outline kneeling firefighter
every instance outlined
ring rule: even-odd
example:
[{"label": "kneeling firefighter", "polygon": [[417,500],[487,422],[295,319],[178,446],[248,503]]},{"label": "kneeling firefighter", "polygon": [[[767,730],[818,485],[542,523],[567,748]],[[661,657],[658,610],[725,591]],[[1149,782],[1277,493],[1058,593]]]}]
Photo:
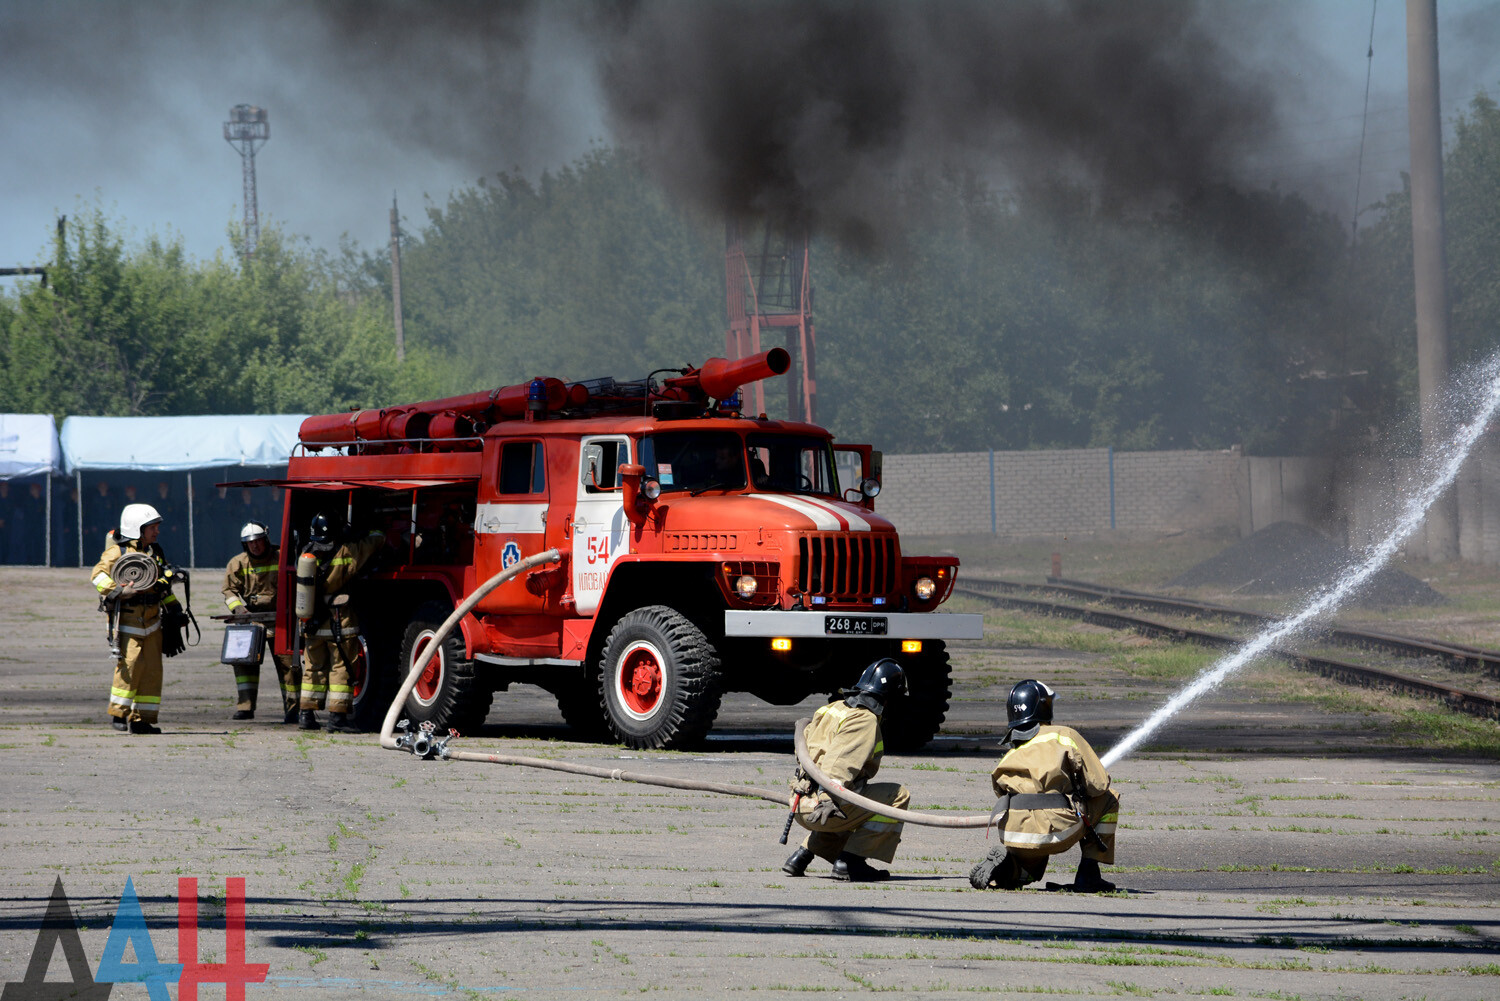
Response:
[{"label": "kneeling firefighter", "polygon": [[[274,615],[278,587],[279,547],[270,543],[266,524],[252,521],[245,524],[240,533],[242,552],[234,556],[227,566],[222,591],[227,610],[234,616]],[[300,670],[295,660],[272,652],[272,656],[280,683],[284,724],[298,721]],[[234,667],[238,698],[232,720],[253,719],[257,701],[260,665]]]},{"label": "kneeling firefighter", "polygon": [[969,881],[976,888],[1018,889],[1043,877],[1050,857],[1081,843],[1082,857],[1073,884],[1047,886],[1077,892],[1108,892],[1116,887],[1101,877],[1100,864],[1113,864],[1115,835],[1119,805],[1106,770],[1086,740],[1072,728],[1052,725],[1054,690],[1034,679],[1015,684],[1008,698],[1009,730],[1005,741],[1009,748],[992,771],[993,788],[999,799],[991,819],[997,821],[1003,843],[972,868]]},{"label": "kneeling firefighter", "polygon": [[184,650],[189,617],[171,591],[172,583],[187,580],[187,574],[169,563],[157,541],[163,517],[150,504],[126,504],[121,513],[118,528],[109,533],[107,547],[93,569],[91,580],[100,596],[100,609],[110,614],[109,638],[115,663],[108,710],[114,730],[139,734],[157,734],[163,676],[162,657],[176,655]]},{"label": "kneeling firefighter", "polygon": [[[374,532],[359,542],[340,542],[337,528],[331,517],[319,512],[310,521],[307,545],[298,562],[297,616],[302,622],[302,648],[299,729],[316,730],[319,725],[315,711],[326,705],[330,715],[326,727],[331,732],[361,732],[347,717],[352,708],[351,665],[359,654],[358,618],[343,592],[385,542],[384,533]],[[304,602],[303,590],[314,585],[317,593],[314,602]],[[316,580],[304,582],[303,569],[312,563]]]},{"label": "kneeling firefighter", "polygon": [[[896,661],[887,657],[869,665],[846,697],[819,708],[806,730],[807,751],[813,762],[831,780],[870,799],[902,809],[911,801],[907,788],[895,783],[869,783],[878,771],[884,748],[880,720],[889,699],[905,691],[905,673]],[[802,877],[815,855],[833,863],[833,879],[860,882],[888,879],[890,872],[868,865],[867,857],[890,863],[901,838],[902,823],[858,807],[839,804],[807,778],[800,766],[790,785],[796,798],[793,810],[797,821],[810,832],[799,847],[783,864],[784,873]]]}]

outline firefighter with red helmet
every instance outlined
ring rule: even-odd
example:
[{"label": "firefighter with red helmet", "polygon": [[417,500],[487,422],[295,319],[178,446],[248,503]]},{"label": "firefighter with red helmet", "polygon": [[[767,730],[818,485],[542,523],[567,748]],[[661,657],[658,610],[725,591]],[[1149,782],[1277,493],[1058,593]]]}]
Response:
[{"label": "firefighter with red helmet", "polygon": [[[187,619],[171,589],[174,572],[157,541],[163,519],[151,505],[137,503],[124,506],[116,529],[108,533],[107,546],[92,571],[91,580],[101,598],[101,609],[111,614],[110,635],[115,661],[108,711],[114,730],[136,734],[157,734],[163,675],[162,656],[174,656],[186,647],[182,632]],[[125,571],[131,561],[137,565]]]},{"label": "firefighter with red helmet", "polygon": [[[884,749],[880,720],[889,699],[905,691],[905,674],[895,659],[883,658],[869,665],[846,697],[819,708],[806,730],[807,751],[813,762],[831,780],[867,798],[902,809],[910,802],[909,789],[896,783],[869,783],[879,768]],[[836,802],[827,792],[816,788],[800,767],[791,787],[797,797],[796,820],[810,831],[800,847],[784,862],[783,871],[790,876],[802,876],[815,856],[833,862],[832,877],[837,880],[864,882],[888,879],[890,871],[869,866],[868,857],[890,863],[901,838],[902,823],[861,808]]]},{"label": "firefighter with red helmet", "polygon": [[1081,844],[1082,857],[1073,883],[1057,887],[1075,892],[1109,892],[1115,885],[1103,879],[1099,865],[1113,863],[1119,800],[1111,789],[1109,775],[1088,742],[1073,728],[1052,725],[1054,690],[1039,681],[1028,679],[1014,686],[1008,698],[1009,729],[1005,743],[1008,749],[992,771],[993,788],[1000,799],[994,810],[1003,843],[970,870],[970,883],[976,888],[1018,889],[1043,877],[1050,857]]},{"label": "firefighter with red helmet", "polygon": [[352,680],[350,666],[359,655],[358,618],[346,595],[346,589],[385,542],[385,535],[377,530],[358,542],[343,542],[334,520],[320,512],[311,519],[305,552],[316,560],[317,602],[315,613],[305,624],[301,673],[299,728],[306,730],[319,729],[316,710],[326,706],[329,713],[326,729],[332,732],[356,733],[361,731],[347,716],[352,710]]},{"label": "firefighter with red helmet", "polygon": [[[278,586],[279,548],[269,541],[267,526],[252,520],[243,526],[240,533],[242,552],[235,555],[227,565],[222,592],[227,609],[233,616],[254,613],[274,613]],[[282,694],[283,723],[294,723],[298,719],[300,671],[295,660],[272,653]],[[260,665],[234,667],[237,692],[237,700],[232,720],[253,720],[257,700]]]}]

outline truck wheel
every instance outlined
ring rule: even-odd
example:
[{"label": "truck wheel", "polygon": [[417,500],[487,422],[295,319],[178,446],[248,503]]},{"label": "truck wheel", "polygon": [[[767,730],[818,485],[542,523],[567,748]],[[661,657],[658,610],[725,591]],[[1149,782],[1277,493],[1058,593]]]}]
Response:
[{"label": "truck wheel", "polygon": [[382,677],[373,658],[370,640],[362,629],[356,642],[352,644],[355,654],[353,660],[348,664],[351,690],[351,709],[349,715],[356,725],[365,730],[377,729],[389,704],[389,696],[393,693],[385,689]]},{"label": "truck wheel", "polygon": [[887,750],[906,754],[920,749],[937,734],[945,718],[951,693],[951,664],[943,641],[925,641],[923,653],[912,657],[898,657],[906,673],[908,693],[887,707],[882,722],[882,731]]},{"label": "truck wheel", "polygon": [[[440,731],[451,727],[467,734],[481,726],[489,711],[493,694],[489,688],[480,684],[475,674],[473,662],[465,658],[465,646],[459,630],[455,628],[445,639],[406,699],[405,714],[415,724],[431,720]],[[444,604],[433,602],[419,607],[404,630],[398,663],[402,682],[433,638],[437,629],[452,609]]]},{"label": "truck wheel", "polygon": [[615,737],[631,748],[677,748],[700,743],[712,725],[720,703],[718,655],[704,633],[680,612],[659,604],[635,610],[622,617],[611,630],[602,650],[600,675],[601,703]]}]

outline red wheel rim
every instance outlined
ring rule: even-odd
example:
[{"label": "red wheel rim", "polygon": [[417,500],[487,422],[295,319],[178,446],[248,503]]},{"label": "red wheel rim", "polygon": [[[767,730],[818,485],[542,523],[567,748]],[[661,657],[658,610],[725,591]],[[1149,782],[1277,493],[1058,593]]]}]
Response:
[{"label": "red wheel rim", "polygon": [[[444,651],[440,648],[428,663],[414,685],[414,694],[418,702],[424,706],[429,705],[435,700],[441,688],[444,668]],[[433,632],[429,630],[422,633],[414,644],[409,667],[414,666],[434,636]]]},{"label": "red wheel rim", "polygon": [[369,656],[367,644],[364,637],[360,636],[357,641],[355,656],[353,662],[349,664],[351,695],[351,701],[354,706],[358,706],[368,691],[369,685]]},{"label": "red wheel rim", "polygon": [[661,655],[655,647],[646,643],[635,643],[620,658],[617,676],[619,697],[627,712],[638,718],[646,718],[653,714],[661,705],[664,682],[664,674]]}]

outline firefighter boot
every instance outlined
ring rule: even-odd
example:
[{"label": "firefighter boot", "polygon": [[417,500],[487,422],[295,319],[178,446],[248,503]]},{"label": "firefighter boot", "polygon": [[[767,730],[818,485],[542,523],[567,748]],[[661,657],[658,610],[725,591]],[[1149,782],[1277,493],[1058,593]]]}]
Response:
[{"label": "firefighter boot", "polygon": [[250,720],[254,718],[254,714],[253,710],[240,709],[235,711],[232,715],[231,719],[237,721]]},{"label": "firefighter boot", "polygon": [[131,720],[128,725],[130,733],[136,735],[158,735],[163,732],[160,728],[143,720]]},{"label": "firefighter boot", "polygon": [[804,847],[798,847],[785,862],[782,868],[787,875],[795,877],[800,877],[804,875],[807,868],[815,857],[814,853]]},{"label": "firefighter boot", "polygon": [[1080,862],[1073,883],[1070,888],[1074,893],[1094,893],[1109,892],[1115,890],[1115,883],[1104,880],[1101,874],[1098,860],[1090,858],[1083,858]]},{"label": "firefighter boot", "polygon": [[128,732],[129,728],[129,724],[125,719],[118,717],[110,717],[112,726],[115,731],[122,732]]},{"label": "firefighter boot", "polygon": [[328,732],[353,734],[362,733],[362,729],[353,723],[345,712],[330,712],[325,728]]},{"label": "firefighter boot", "polygon": [[987,889],[994,885],[993,879],[995,871],[1001,864],[1006,855],[1006,849],[1002,846],[997,846],[989,851],[984,859],[975,865],[971,870],[969,877],[971,885],[976,889]]},{"label": "firefighter boot", "polygon": [[294,724],[299,722],[299,709],[294,705],[286,709],[284,713],[283,724]]},{"label": "firefighter boot", "polygon": [[865,858],[846,852],[841,852],[833,864],[832,878],[839,881],[862,882],[874,882],[888,879],[890,875],[889,871],[874,868],[868,864]]},{"label": "firefighter boot", "polygon": [[308,709],[300,710],[298,722],[299,729],[310,731],[320,729],[320,725],[314,710]]}]

